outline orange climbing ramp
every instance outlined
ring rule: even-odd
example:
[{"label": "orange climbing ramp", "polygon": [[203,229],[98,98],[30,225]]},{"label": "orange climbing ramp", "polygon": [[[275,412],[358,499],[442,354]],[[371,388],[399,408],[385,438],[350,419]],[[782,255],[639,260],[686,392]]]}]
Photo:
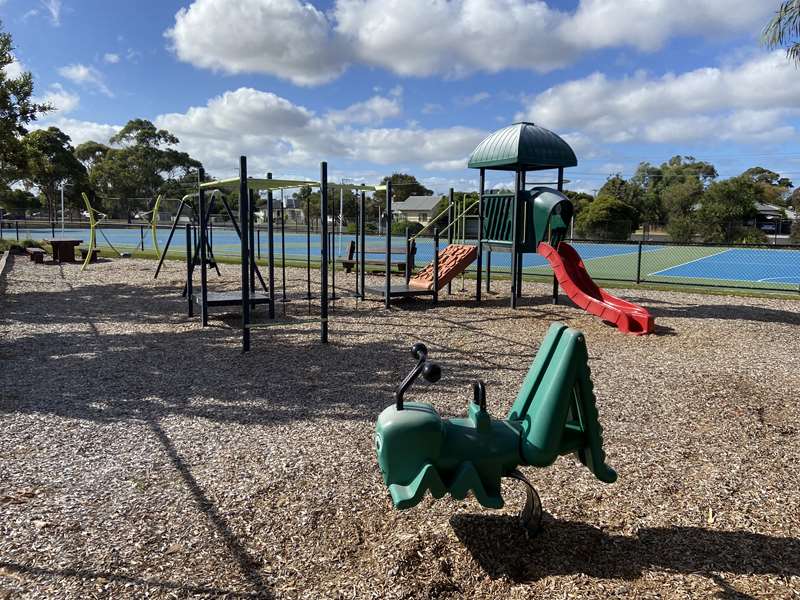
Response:
[{"label": "orange climbing ramp", "polygon": [[[465,270],[477,257],[477,247],[473,245],[451,244],[439,253],[438,280],[436,289],[440,289]],[[416,288],[433,289],[434,270],[432,262],[418,272],[416,276],[410,279],[409,285]]]},{"label": "orange climbing ramp", "polygon": [[561,287],[571,300],[579,307],[607,322],[616,326],[623,332],[638,335],[650,334],[654,331],[654,319],[644,307],[621,299],[610,294],[597,286],[588,273],[582,260],[576,250],[565,242],[560,242],[556,248],[542,241],[537,248],[537,252],[548,260]]}]

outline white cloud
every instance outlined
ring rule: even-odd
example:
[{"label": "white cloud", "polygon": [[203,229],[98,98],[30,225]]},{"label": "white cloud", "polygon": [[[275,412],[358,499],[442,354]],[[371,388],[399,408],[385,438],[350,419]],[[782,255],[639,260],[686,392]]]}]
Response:
[{"label": "white cloud", "polygon": [[467,168],[468,157],[458,159],[431,161],[424,164],[424,169],[431,171],[447,171],[463,169]]},{"label": "white cloud", "polygon": [[67,90],[59,83],[51,84],[46,93],[42,96],[36,98],[36,101],[48,104],[52,106],[54,110],[47,115],[48,119],[55,115],[69,113],[78,107],[80,99],[78,95]]},{"label": "white cloud", "polygon": [[15,79],[19,78],[22,74],[28,70],[25,66],[17,57],[12,54],[12,62],[4,67],[4,71],[6,75],[10,79]]},{"label": "white cloud", "polygon": [[343,72],[347,61],[347,49],[332,32],[326,16],[310,4],[304,4],[296,0],[240,0],[234,3],[227,0],[196,0],[189,7],[180,9],[176,15],[174,27],[166,32],[179,59],[203,67],[230,73],[255,72],[271,74],[291,81],[299,85],[309,85],[323,83],[336,78]]},{"label": "white cloud", "polygon": [[685,35],[712,37],[757,30],[774,8],[762,1],[738,0],[581,0],[573,13],[553,9],[543,0],[336,0],[328,15],[301,0],[197,0],[176,14],[174,26],[166,32],[180,61],[229,73],[255,72],[270,74],[304,86],[325,83],[340,76],[351,62],[381,67],[403,76],[443,75],[457,77],[476,72],[497,72],[511,68],[545,72],[570,64],[588,50],[631,46],[647,52],[661,47],[671,37]]},{"label": "white cloud", "polygon": [[109,64],[116,64],[120,62],[120,58],[119,54],[113,53],[105,53],[103,57],[104,62],[105,62]]},{"label": "white cloud", "polygon": [[441,112],[444,108],[441,104],[437,103],[425,103],[420,111],[424,114],[433,114]]},{"label": "white cloud", "polygon": [[774,10],[773,3],[756,0],[581,0],[578,10],[560,26],[559,33],[563,38],[579,40],[582,46],[595,49],[622,46],[632,46],[645,51],[657,50],[671,37],[683,35],[700,35],[711,37],[731,32],[756,32]]},{"label": "white cloud", "polygon": [[491,98],[491,93],[484,91],[472,95],[458,98],[457,103],[463,106],[470,106],[478,104],[486,101]]},{"label": "white cloud", "polygon": [[58,73],[63,77],[77,84],[93,87],[108,97],[113,97],[114,95],[105,83],[103,76],[98,70],[93,67],[77,63],[58,68]]},{"label": "white cloud", "polygon": [[338,125],[347,123],[356,124],[371,124],[375,125],[379,124],[388,118],[399,116],[402,111],[400,104],[396,99],[396,97],[391,99],[379,96],[374,96],[366,101],[356,103],[343,110],[331,111],[327,113],[327,120],[334,125]]},{"label": "white cloud", "polygon": [[78,120],[70,118],[62,117],[51,120],[39,121],[35,122],[33,128],[46,128],[52,126],[57,127],[66,133],[71,139],[72,146],[77,146],[82,143],[91,140],[103,143],[108,143],[109,138],[115,134],[122,127],[113,125]]},{"label": "white cloud", "polygon": [[797,112],[800,95],[800,78],[781,50],[772,53],[756,55],[737,65],[715,68],[704,68],[680,74],[668,74],[657,78],[641,72],[629,78],[614,80],[601,73],[555,86],[529,100],[526,111],[517,117],[534,121],[556,131],[573,131],[610,142],[647,141],[655,143],[710,139],[727,139],[739,141],[783,140],[795,131],[784,119]]},{"label": "white cloud", "polygon": [[249,88],[239,88],[212,99],[204,106],[191,107],[186,112],[166,114],[156,118],[154,123],[178,135],[183,149],[203,161],[209,171],[215,174],[232,173],[236,155],[248,154],[252,172],[302,167],[313,169],[316,162],[323,159],[334,162],[359,161],[382,165],[403,163],[420,165],[436,161],[457,160],[470,153],[487,132],[463,127],[428,130],[417,127],[383,128],[375,126],[380,120],[399,115],[400,107],[397,99],[377,96],[342,109],[319,115],[274,94]]},{"label": "white cloud", "polygon": [[60,22],[62,6],[62,0],[41,0],[41,4],[45,9],[49,15],[51,22],[55,26],[60,26]]}]

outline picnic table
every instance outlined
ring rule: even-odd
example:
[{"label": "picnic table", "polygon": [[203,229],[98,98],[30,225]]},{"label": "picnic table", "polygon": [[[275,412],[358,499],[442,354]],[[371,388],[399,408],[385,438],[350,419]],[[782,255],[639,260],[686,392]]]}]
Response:
[{"label": "picnic table", "polygon": [[53,260],[59,262],[75,262],[75,248],[83,242],[83,240],[55,239],[47,239],[46,242],[51,245],[52,249]]}]

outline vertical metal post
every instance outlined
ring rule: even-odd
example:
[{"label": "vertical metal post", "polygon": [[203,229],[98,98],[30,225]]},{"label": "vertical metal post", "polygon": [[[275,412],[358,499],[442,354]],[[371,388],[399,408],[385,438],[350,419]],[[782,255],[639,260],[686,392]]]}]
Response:
[{"label": "vertical metal post", "polygon": [[[269,298],[268,315],[270,319],[274,319],[275,315],[275,283],[274,260],[274,219],[273,214],[274,204],[273,191],[269,189],[267,195],[268,229],[268,251],[269,265],[268,270],[269,292],[268,290]],[[267,179],[272,179],[272,173],[267,173]]]},{"label": "vertical metal post", "polygon": [[52,220],[51,223],[51,239],[55,239],[55,224]]},{"label": "vertical metal post", "polygon": [[643,247],[642,241],[639,241],[638,247],[637,266],[636,281],[637,285],[641,283],[641,274],[642,252],[642,245]]},{"label": "vertical metal post", "polygon": [[361,240],[360,251],[360,280],[361,300],[365,299],[365,274],[366,266],[365,262],[366,250],[366,239],[365,228],[366,218],[365,201],[366,193],[362,191],[360,199],[360,217],[361,221],[359,227]]},{"label": "vertical metal post", "polygon": [[144,251],[144,228],[141,224],[140,227],[140,247],[141,251]]},{"label": "vertical metal post", "polygon": [[[453,241],[454,228],[455,226],[453,222],[455,214],[454,197],[454,190],[451,186],[448,193],[448,218],[447,241],[448,245],[452,245]],[[452,281],[448,281],[447,286],[447,295],[452,295]]]},{"label": "vertical metal post", "polygon": [[247,161],[245,156],[240,156],[239,193],[239,216],[241,256],[241,286],[242,302],[241,306],[242,316],[241,324],[242,332],[242,352],[250,351],[250,281],[250,260],[249,237],[250,223],[249,190],[247,172]]},{"label": "vertical metal post", "polygon": [[438,227],[435,227],[433,232],[434,242],[433,274],[433,299],[434,303],[438,303],[439,259],[439,232]]},{"label": "vertical metal post", "polygon": [[[357,209],[354,247],[355,275],[356,279],[355,288],[355,295],[356,299],[361,299],[360,280],[360,229],[362,216],[361,215],[361,210],[362,208],[360,202],[357,202]],[[355,198],[358,199],[358,195],[357,192]]]},{"label": "vertical metal post", "polygon": [[19,222],[17,221],[15,221],[15,225],[16,241],[19,241]]},{"label": "vertical metal post", "polygon": [[[559,286],[558,281],[554,272],[553,279],[552,302],[555,305],[557,305],[559,301],[558,297],[559,291]],[[564,184],[564,168],[559,166],[558,173],[558,177],[557,190],[562,193]]]},{"label": "vertical metal post", "polygon": [[405,280],[406,286],[410,282],[411,274],[411,247],[412,241],[410,236],[410,232],[407,226],[405,230],[406,243],[406,247],[405,276]]},{"label": "vertical metal post", "polygon": [[185,227],[186,245],[186,264],[187,268],[186,281],[186,295],[188,303],[188,316],[193,318],[193,287],[192,283],[193,267],[192,263],[193,257],[192,228],[190,223],[187,223]]},{"label": "vertical metal post", "polygon": [[311,226],[310,203],[310,194],[307,199],[306,212],[307,253],[307,294],[306,299],[310,301],[313,297],[311,293],[311,268],[310,264],[311,250]]},{"label": "vertical metal post", "polygon": [[478,211],[478,233],[477,254],[476,277],[476,303],[480,305],[481,299],[481,294],[482,272],[484,228],[483,221],[483,194],[485,186],[485,169],[481,168],[479,174],[480,183],[479,186]]},{"label": "vertical metal post", "polygon": [[[285,211],[284,202],[282,198],[281,203],[280,218],[281,216],[281,255],[282,287],[282,302],[284,303],[288,302],[286,294],[286,271],[285,258],[286,254],[285,245]],[[281,190],[282,194],[283,196],[283,190]]]},{"label": "vertical metal post", "polygon": [[255,278],[256,262],[253,250],[255,233],[255,213],[256,197],[255,190],[250,189],[248,184],[248,228],[242,230],[242,235],[248,236],[249,266],[248,284],[249,286],[251,299],[251,312],[254,312],[255,306],[252,301],[255,295]]},{"label": "vertical metal post", "polygon": [[329,233],[329,253],[331,280],[332,293],[329,298],[334,301],[338,299],[336,292],[335,276],[336,272],[335,258],[336,238],[335,223],[334,226]]},{"label": "vertical metal post", "polygon": [[328,343],[328,241],[327,237],[328,231],[328,201],[327,178],[327,163],[323,161],[320,167],[320,215],[321,219],[320,252],[321,283],[320,290],[320,311],[321,333],[321,343],[325,344]]},{"label": "vertical metal post", "polygon": [[261,228],[257,228],[257,255],[258,259],[261,259]]},{"label": "vertical metal post", "polygon": [[201,318],[203,327],[208,326],[207,285],[207,273],[206,216],[206,207],[205,190],[200,186],[204,180],[204,171],[202,167],[198,171],[198,195],[199,217],[200,221],[199,226],[200,261],[201,271]]},{"label": "vertical metal post", "polygon": [[516,170],[515,179],[515,187],[513,201],[513,205],[511,211],[512,218],[511,247],[511,300],[510,307],[515,310],[517,303],[518,261],[517,235],[518,213],[519,204],[521,197],[520,189],[521,181],[521,172]]},{"label": "vertical metal post", "polygon": [[490,292],[491,270],[491,259],[492,253],[491,249],[488,249],[486,259],[486,281],[485,285],[487,294]]},{"label": "vertical metal post", "polygon": [[392,183],[390,179],[386,186],[386,216],[385,220],[386,228],[385,281],[385,308],[389,309],[391,305],[391,265],[392,213]]}]

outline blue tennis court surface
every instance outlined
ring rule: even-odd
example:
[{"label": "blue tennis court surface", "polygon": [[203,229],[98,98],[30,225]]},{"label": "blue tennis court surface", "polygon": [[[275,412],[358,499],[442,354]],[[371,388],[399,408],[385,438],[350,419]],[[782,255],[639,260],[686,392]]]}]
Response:
[{"label": "blue tennis court surface", "polygon": [[648,274],[652,276],[692,278],[752,282],[769,282],[791,284],[800,284],[800,252],[788,250],[758,249],[725,249],[717,253],[666,269]]}]

